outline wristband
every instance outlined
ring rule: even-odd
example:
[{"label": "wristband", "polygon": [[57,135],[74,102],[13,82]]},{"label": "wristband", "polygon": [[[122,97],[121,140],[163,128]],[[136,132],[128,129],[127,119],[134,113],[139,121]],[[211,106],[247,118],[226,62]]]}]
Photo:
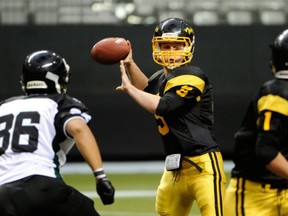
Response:
[{"label": "wristband", "polygon": [[106,177],[106,175],[103,168],[99,168],[95,170],[94,171],[93,173],[96,179],[101,179]]}]

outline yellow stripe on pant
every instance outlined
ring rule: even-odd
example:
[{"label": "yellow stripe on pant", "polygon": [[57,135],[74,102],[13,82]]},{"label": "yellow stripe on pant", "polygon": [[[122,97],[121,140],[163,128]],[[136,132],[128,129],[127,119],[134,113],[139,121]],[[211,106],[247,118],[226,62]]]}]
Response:
[{"label": "yellow stripe on pant", "polygon": [[194,201],[196,201],[200,209],[202,216],[223,216],[223,203],[225,191],[225,184],[226,180],[225,177],[222,157],[220,152],[212,152],[200,156],[188,157],[187,158],[195,163],[202,168],[201,172],[194,166],[188,162],[184,161],[183,160],[181,170],[175,171],[168,171],[164,170],[157,192],[156,203],[156,210],[160,216],[166,215],[173,216],[188,216]]},{"label": "yellow stripe on pant", "polygon": [[226,216],[283,216],[288,216],[288,189],[277,189],[273,188],[268,184],[264,184],[256,182],[241,178],[231,178],[228,186],[226,192],[224,207]]}]

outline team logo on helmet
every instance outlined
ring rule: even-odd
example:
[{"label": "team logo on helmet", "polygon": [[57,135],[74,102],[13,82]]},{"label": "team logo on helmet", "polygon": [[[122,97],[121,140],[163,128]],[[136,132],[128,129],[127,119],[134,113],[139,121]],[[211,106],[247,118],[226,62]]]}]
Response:
[{"label": "team logo on helmet", "polygon": [[194,33],[193,29],[191,27],[187,27],[183,30],[186,32],[190,35],[190,34]]}]

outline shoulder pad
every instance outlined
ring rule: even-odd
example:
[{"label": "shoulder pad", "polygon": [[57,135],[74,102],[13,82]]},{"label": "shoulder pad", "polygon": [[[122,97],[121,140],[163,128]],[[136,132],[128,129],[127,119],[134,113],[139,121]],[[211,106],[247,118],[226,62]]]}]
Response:
[{"label": "shoulder pad", "polygon": [[195,66],[194,66],[186,65],[188,66],[184,66],[176,68],[172,71],[169,73],[167,78],[168,80],[174,78],[176,76],[187,75],[191,75],[196,76],[205,81],[205,83],[208,83],[208,80],[206,75],[199,67]]}]

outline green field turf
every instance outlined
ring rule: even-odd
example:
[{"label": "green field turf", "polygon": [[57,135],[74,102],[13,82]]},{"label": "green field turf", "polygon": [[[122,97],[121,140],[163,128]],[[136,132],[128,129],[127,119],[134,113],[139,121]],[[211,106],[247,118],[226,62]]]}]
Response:
[{"label": "green field turf", "polygon": [[[65,174],[64,179],[68,184],[76,188],[88,196],[92,198],[95,202],[95,206],[98,212],[103,216],[155,216],[157,215],[154,208],[156,190],[160,180],[161,173],[145,174],[133,173],[135,174],[108,174],[109,179],[112,181],[115,187],[116,191],[115,203],[112,205],[105,206],[101,203],[100,199],[97,194],[95,188],[95,182],[94,177],[90,174]],[[201,215],[195,202],[190,216],[199,216]],[[227,181],[228,179],[228,173],[227,175]]]}]

